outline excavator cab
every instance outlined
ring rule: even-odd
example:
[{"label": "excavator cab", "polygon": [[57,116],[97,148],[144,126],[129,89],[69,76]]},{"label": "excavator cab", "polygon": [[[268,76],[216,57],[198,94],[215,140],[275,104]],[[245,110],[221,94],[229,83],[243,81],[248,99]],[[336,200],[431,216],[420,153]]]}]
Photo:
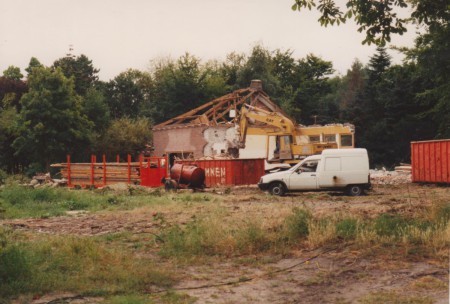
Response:
[{"label": "excavator cab", "polygon": [[279,139],[280,144],[279,155],[279,159],[282,160],[288,160],[293,158],[291,146],[292,140],[292,136],[288,135],[284,135],[280,136],[277,136],[277,140]]},{"label": "excavator cab", "polygon": [[269,160],[269,162],[278,162],[281,160],[289,160],[293,158],[293,155],[291,146],[292,140],[292,136],[286,135],[277,135],[275,141],[276,139],[276,147],[274,151],[274,155],[273,159]]}]

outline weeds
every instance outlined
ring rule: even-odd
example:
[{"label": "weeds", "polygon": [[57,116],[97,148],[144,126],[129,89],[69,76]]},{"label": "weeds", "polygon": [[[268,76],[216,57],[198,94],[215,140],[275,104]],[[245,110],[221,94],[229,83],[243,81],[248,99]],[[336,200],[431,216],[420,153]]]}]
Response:
[{"label": "weeds", "polygon": [[430,304],[434,302],[433,300],[427,297],[423,297],[407,296],[400,295],[394,292],[378,292],[376,293],[372,293],[362,298],[359,302],[362,304],[376,304],[380,303],[399,304]]},{"label": "weeds", "polygon": [[339,221],[335,224],[336,232],[337,237],[341,238],[345,240],[353,240],[356,238],[358,226],[358,222],[356,219],[352,218],[346,218]]},{"label": "weeds", "polygon": [[444,211],[436,213],[437,219],[425,220],[411,219],[389,214],[382,214],[375,218],[363,221],[355,218],[334,216],[322,217],[313,216],[308,209],[294,208],[291,213],[279,226],[267,227],[262,226],[261,221],[256,220],[241,222],[235,222],[231,225],[224,224],[227,214],[218,214],[214,217],[196,218],[184,226],[177,225],[173,226],[169,225],[162,227],[161,239],[163,240],[160,252],[162,256],[169,257],[187,258],[197,256],[237,256],[249,254],[256,254],[271,251],[275,253],[286,252],[291,248],[300,246],[312,248],[317,248],[331,244],[342,244],[342,242],[351,242],[355,246],[362,249],[369,248],[376,244],[392,245],[393,248],[400,246],[405,248],[405,254],[437,254],[448,246],[450,238],[450,224],[442,224],[442,220]]},{"label": "weeds", "polygon": [[91,239],[70,237],[49,237],[38,242],[16,243],[8,244],[0,250],[0,296],[6,298],[21,294],[40,292],[71,291],[81,293],[96,293],[113,294],[117,293],[144,292],[152,286],[169,287],[174,283],[173,275],[165,271],[160,270],[150,261],[135,257],[131,258],[124,251],[111,250]]},{"label": "weeds", "polygon": [[237,227],[232,227],[220,225],[220,220],[216,218],[207,218],[199,220],[195,219],[189,223],[184,227],[177,225],[167,228],[162,232],[161,237],[163,241],[161,251],[161,255],[167,257],[188,258],[194,256],[212,256],[216,255],[223,256],[233,256],[247,254],[255,254],[269,250],[275,243],[273,238],[262,227],[256,223],[252,222],[237,224]]},{"label": "weeds", "polygon": [[184,203],[198,203],[209,202],[214,200],[211,195],[203,194],[184,194],[175,196],[161,193],[158,189],[152,192],[147,192],[140,190],[135,190],[131,194],[127,192],[121,194],[105,191],[77,191],[60,188],[52,188],[44,187],[35,189],[22,187],[17,185],[10,185],[0,189],[0,218],[21,218],[26,217],[45,218],[64,215],[68,210],[86,210],[90,211],[107,210],[127,210],[144,206],[145,205],[162,205],[172,201],[180,201]]},{"label": "weeds", "polygon": [[290,244],[296,243],[299,239],[307,237],[309,233],[309,221],[311,220],[312,216],[310,212],[304,209],[294,208],[292,215],[288,216],[285,221],[283,227],[284,227],[283,232],[284,236],[282,237]]}]

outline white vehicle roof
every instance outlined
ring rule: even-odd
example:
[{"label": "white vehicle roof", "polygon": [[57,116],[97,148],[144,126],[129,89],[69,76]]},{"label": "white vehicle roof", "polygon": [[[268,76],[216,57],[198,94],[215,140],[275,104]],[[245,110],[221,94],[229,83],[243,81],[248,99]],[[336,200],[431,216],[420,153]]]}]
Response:
[{"label": "white vehicle roof", "polygon": [[367,150],[362,148],[356,148],[352,149],[326,149],[322,151],[322,155],[327,156],[331,155],[336,156],[350,156],[363,155],[367,155]]}]

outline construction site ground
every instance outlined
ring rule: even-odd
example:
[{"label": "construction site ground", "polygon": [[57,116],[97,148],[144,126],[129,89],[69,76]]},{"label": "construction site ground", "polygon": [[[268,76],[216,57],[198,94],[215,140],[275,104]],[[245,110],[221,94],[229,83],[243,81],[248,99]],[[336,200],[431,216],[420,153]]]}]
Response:
[{"label": "construction site ground", "polygon": [[[372,218],[383,213],[406,215],[413,214],[435,200],[450,198],[450,188],[432,185],[421,185],[408,183],[397,185],[375,185],[366,196],[350,197],[334,192],[311,192],[290,194],[284,197],[276,197],[262,192],[255,187],[243,187],[216,189],[210,195],[219,199],[184,201],[177,201],[178,194],[174,193],[170,204],[151,205],[128,210],[103,211],[95,212],[73,211],[64,216],[34,219],[1,220],[0,223],[28,234],[30,238],[44,234],[95,237],[106,235],[123,235],[118,244],[113,242],[114,246],[137,247],[136,254],[148,256],[177,274],[177,283],[171,289],[185,295],[179,303],[449,303],[449,267],[448,254],[446,259],[424,256],[396,254],[395,250],[383,250],[382,244],[373,246],[373,251],[356,250],[351,246],[322,246],[318,248],[296,248],[283,255],[262,253],[228,258],[211,256],[185,261],[164,258],[157,254],[157,247],[144,244],[154,242],[154,236],[160,233],[160,222],[154,221],[155,215],[163,215],[165,222],[184,225],[195,217],[205,216],[219,207],[225,213],[230,224],[254,218],[271,223],[287,216],[295,207],[306,208],[316,215],[351,214],[364,218]],[[100,297],[80,297],[75,294],[47,294],[35,299],[33,303],[48,303],[64,297],[64,303],[95,303],[105,301]],[[158,294],[162,291],[155,288],[155,301],[158,302]],[[140,241],[144,246],[135,246]]]}]

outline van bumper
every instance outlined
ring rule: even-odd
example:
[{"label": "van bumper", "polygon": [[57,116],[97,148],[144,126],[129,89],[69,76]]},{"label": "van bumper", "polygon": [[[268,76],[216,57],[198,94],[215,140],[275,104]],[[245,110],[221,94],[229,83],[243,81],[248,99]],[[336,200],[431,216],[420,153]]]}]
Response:
[{"label": "van bumper", "polygon": [[258,183],[258,185],[259,189],[265,191],[269,189],[269,184],[267,183]]}]

